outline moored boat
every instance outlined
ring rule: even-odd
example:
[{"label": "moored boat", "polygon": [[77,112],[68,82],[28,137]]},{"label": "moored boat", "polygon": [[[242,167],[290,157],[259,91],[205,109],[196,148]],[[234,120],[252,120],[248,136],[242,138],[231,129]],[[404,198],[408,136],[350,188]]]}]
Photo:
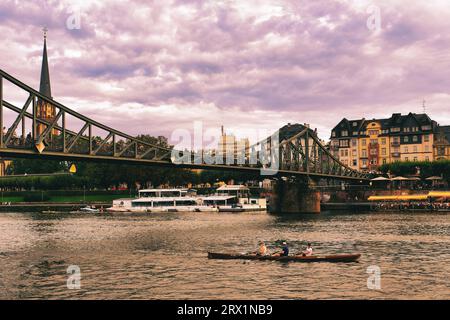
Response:
[{"label": "moored boat", "polygon": [[360,258],[361,254],[350,254],[328,255],[320,255],[304,256],[300,255],[286,256],[260,256],[253,254],[226,253],[220,253],[208,252],[208,259],[223,259],[227,260],[231,259],[254,260],[286,261],[305,262],[356,262]]}]

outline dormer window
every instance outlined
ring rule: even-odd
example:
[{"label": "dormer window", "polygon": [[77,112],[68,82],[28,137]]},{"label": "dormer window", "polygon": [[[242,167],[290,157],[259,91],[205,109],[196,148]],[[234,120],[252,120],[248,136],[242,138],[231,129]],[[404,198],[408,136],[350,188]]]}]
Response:
[{"label": "dormer window", "polygon": [[347,130],[343,130],[341,133],[342,136],[344,137],[348,136],[348,131]]}]

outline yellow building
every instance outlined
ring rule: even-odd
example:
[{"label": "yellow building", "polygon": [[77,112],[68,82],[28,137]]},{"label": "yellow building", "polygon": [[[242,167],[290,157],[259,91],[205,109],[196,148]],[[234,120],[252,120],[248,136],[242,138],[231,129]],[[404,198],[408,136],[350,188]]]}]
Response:
[{"label": "yellow building", "polygon": [[437,126],[437,123],[429,118],[426,114],[414,114],[402,115],[397,113],[386,119],[376,119],[368,120],[364,119],[354,120],[348,120],[344,118],[338,125],[333,128],[331,136],[331,150],[335,156],[346,165],[354,169],[362,171],[376,171],[380,165],[398,161],[433,161],[433,133]]},{"label": "yellow building", "polygon": [[441,126],[437,128],[434,141],[433,147],[433,151],[434,159],[437,160],[450,160],[450,126]]}]

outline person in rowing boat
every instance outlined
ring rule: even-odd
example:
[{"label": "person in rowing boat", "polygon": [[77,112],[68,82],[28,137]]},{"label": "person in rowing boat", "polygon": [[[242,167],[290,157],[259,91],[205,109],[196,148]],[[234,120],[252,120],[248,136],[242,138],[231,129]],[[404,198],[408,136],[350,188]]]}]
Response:
[{"label": "person in rowing boat", "polygon": [[302,256],[312,256],[313,254],[313,250],[311,244],[312,243],[308,243],[306,249],[302,252]]},{"label": "person in rowing boat", "polygon": [[261,256],[265,256],[269,254],[268,251],[268,250],[264,242],[263,241],[259,241],[258,246],[258,248],[256,252],[256,255]]},{"label": "person in rowing boat", "polygon": [[283,241],[282,246],[282,251],[280,252],[275,253],[271,256],[280,256],[280,257],[284,256],[288,256],[289,254],[289,248],[286,242],[287,241]]}]

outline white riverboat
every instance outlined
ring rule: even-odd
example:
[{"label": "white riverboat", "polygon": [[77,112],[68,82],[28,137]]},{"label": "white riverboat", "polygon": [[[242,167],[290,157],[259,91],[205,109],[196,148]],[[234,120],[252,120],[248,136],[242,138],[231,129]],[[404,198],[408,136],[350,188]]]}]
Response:
[{"label": "white riverboat", "polygon": [[106,209],[110,212],[132,212],[141,213],[178,212],[205,212],[218,211],[217,208],[203,204],[202,198],[196,195],[196,193],[186,189],[146,189],[140,190],[138,198],[130,199],[118,199],[113,201],[113,207]]},{"label": "white riverboat", "polygon": [[173,189],[144,189],[139,191],[137,198],[130,198],[118,199],[113,201],[113,206],[106,210],[110,212],[158,213],[163,212],[233,212],[262,211],[266,211],[266,200],[263,198],[251,198],[250,191],[246,186],[240,185],[226,185],[217,189],[216,194],[207,196],[200,196],[191,190],[175,188]]},{"label": "white riverboat", "polygon": [[217,207],[220,212],[237,212],[260,211],[266,211],[266,198],[261,198],[251,197],[249,188],[243,185],[225,185],[218,188],[216,192],[216,195],[203,198],[203,203],[209,206]]}]

